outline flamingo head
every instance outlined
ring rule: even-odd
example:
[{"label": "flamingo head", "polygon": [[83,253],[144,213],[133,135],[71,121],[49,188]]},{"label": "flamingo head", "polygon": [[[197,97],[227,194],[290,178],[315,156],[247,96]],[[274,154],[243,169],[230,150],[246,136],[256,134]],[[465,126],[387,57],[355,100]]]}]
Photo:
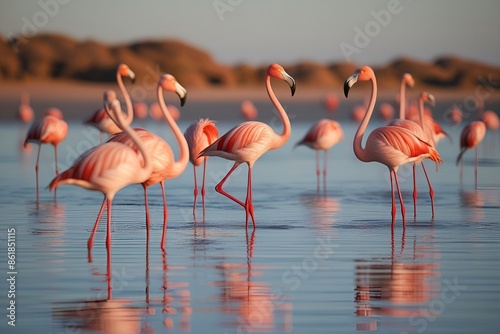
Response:
[{"label": "flamingo head", "polygon": [[268,68],[266,75],[278,79],[286,81],[289,86],[290,86],[291,90],[291,95],[293,96],[295,92],[296,88],[296,84],[294,79],[284,70],[282,66],[276,63],[272,63]]},{"label": "flamingo head", "polygon": [[410,87],[413,87],[415,83],[413,76],[409,73],[404,73],[403,76],[403,82]]},{"label": "flamingo head", "polygon": [[435,99],[433,95],[427,92],[422,92],[420,96],[421,99],[425,102],[431,105],[431,106],[435,106]]},{"label": "flamingo head", "polygon": [[115,91],[111,90],[105,90],[103,94],[103,101],[105,106],[107,105],[117,98]]},{"label": "flamingo head", "polygon": [[125,76],[131,78],[131,79],[134,84],[135,80],[135,74],[128,66],[128,65],[121,63],[123,64],[119,64],[118,69],[118,74],[121,76]]},{"label": "flamingo head", "polygon": [[372,79],[375,78],[375,75],[372,68],[368,66],[363,66],[355,71],[344,83],[344,93],[347,98],[348,94],[351,87],[358,81],[367,81]]},{"label": "flamingo head", "polygon": [[158,84],[158,86],[162,88],[164,90],[174,92],[178,95],[181,101],[181,107],[185,104],[187,96],[187,91],[183,86],[179,84],[175,78],[175,77],[170,74],[163,74],[160,78]]}]

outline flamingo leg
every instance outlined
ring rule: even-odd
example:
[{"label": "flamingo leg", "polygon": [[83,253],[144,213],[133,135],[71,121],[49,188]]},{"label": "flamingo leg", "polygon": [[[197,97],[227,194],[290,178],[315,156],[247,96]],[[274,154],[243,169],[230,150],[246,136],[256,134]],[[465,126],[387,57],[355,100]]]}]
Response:
[{"label": "flamingo leg", "polygon": [[164,250],[166,237],[166,231],[168,220],[168,208],[166,200],[166,194],[164,185],[164,181],[161,181],[160,184],[160,188],[161,186],[163,200],[164,214],[164,221],[162,233],[161,248],[162,249]]},{"label": "flamingo leg", "polygon": [[[59,174],[58,165],[57,149],[57,145],[54,145],[54,149],[55,163],[55,171],[56,177]],[[54,190],[54,201],[56,201],[57,187]]]},{"label": "flamingo leg", "polygon": [[320,167],[319,154],[319,150],[316,150],[316,166],[317,184],[317,191],[319,194],[320,188]]},{"label": "flamingo leg", "polygon": [[106,245],[108,252],[111,252],[111,217],[112,199],[107,198],[107,230]]},{"label": "flamingo leg", "polygon": [[111,272],[112,274],[111,262],[112,264],[111,257],[111,253],[108,249],[107,254],[107,279],[107,291],[108,295],[107,300],[110,300],[112,297],[112,277]]},{"label": "flamingo leg", "polygon": [[424,164],[422,160],[421,163],[424,173],[426,177],[429,188],[429,194],[431,199],[432,217],[433,219],[434,217],[434,191],[429,178]]},{"label": "flamingo leg", "polygon": [[323,178],[323,186],[325,194],[326,194],[326,184],[327,166],[327,150],[325,150],[324,153],[324,161]]},{"label": "flamingo leg", "polygon": [[142,184],[144,191],[144,199],[145,205],[146,223],[146,228],[148,233],[149,233],[150,227],[150,219],[149,204],[147,191],[147,187],[144,183]]},{"label": "flamingo leg", "polygon": [[402,195],[400,188],[396,171],[394,171],[394,176],[397,189],[400,203],[403,222],[403,226],[405,227],[406,226],[406,222],[405,217],[406,212],[403,200]]},{"label": "flamingo leg", "polygon": [[246,216],[246,228],[248,228],[248,216],[250,213],[250,215],[252,219],[254,230],[256,226],[254,215],[254,211],[252,195],[252,169],[249,164],[248,168],[248,172],[247,191],[247,197],[245,202]]},{"label": "flamingo leg", "polygon": [[460,163],[460,183],[462,186],[463,182],[463,160],[461,160]]},{"label": "flamingo leg", "polygon": [[202,197],[202,201],[203,217],[205,217],[205,200],[206,190],[205,185],[206,175],[207,157],[205,157],[204,160],[203,172],[202,183],[202,187],[201,191]]},{"label": "flamingo leg", "polygon": [[196,204],[198,193],[197,177],[196,172],[196,167],[197,166],[193,165],[194,179],[194,192],[193,209],[193,216],[196,217]]},{"label": "flamingo leg", "polygon": [[478,146],[476,146],[475,151],[475,188],[477,191],[477,187],[478,171]]},{"label": "flamingo leg", "polygon": [[394,172],[391,169],[390,171],[391,190],[391,199],[392,207],[391,211],[392,223],[392,227],[394,227],[396,211],[395,198],[394,192],[393,175]]},{"label": "flamingo leg", "polygon": [[225,183],[227,179],[233,172],[241,163],[236,161],[230,170],[222,180],[216,185],[215,190],[221,194],[232,200],[246,209],[246,205],[241,201],[237,199],[233,196],[226,192],[222,189],[223,184]]},{"label": "flamingo leg", "polygon": [[36,166],[35,164],[36,180],[36,200],[38,203],[39,199],[39,178],[38,174],[39,170],[39,161],[41,149],[41,143],[39,143],[39,147],[37,155]]},{"label": "flamingo leg", "polygon": [[418,195],[417,191],[416,174],[416,163],[413,163],[413,188],[414,186],[413,194],[414,212],[414,218],[416,217],[417,207],[417,201]]},{"label": "flamingo leg", "polygon": [[93,243],[94,237],[98,227],[103,211],[107,204],[106,200],[106,196],[103,200],[102,204],[95,223],[90,236],[88,240],[87,245],[89,250],[93,247]]}]

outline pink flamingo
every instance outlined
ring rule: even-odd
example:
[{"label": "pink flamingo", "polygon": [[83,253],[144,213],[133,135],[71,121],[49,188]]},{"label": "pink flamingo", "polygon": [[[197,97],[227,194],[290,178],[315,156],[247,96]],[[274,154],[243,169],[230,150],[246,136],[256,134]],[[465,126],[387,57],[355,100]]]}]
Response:
[{"label": "pink flamingo", "polygon": [[[171,74],[163,74],[159,80],[157,90],[157,96],[160,109],[167,123],[176,137],[180,150],[178,161],[174,161],[174,156],[171,148],[162,138],[141,128],[134,129],[152,160],[153,167],[149,177],[145,181],[141,182],[144,190],[144,197],[146,213],[146,222],[147,232],[149,235],[150,223],[150,217],[148,201],[147,188],[159,182],[162,192],[164,211],[164,223],[162,233],[161,248],[163,249],[165,244],[166,228],[168,213],[164,183],[165,180],[178,177],[185,169],[188,163],[189,153],[188,145],[181,131],[168,110],[163,97],[163,90],[176,93],[179,97],[181,101],[181,105],[184,105],[187,93],[184,87],[181,86]],[[133,139],[126,133],[119,133],[108,140],[108,142],[117,142],[125,145],[140,153]],[[103,209],[107,204],[103,201],[100,213],[95,223],[91,237],[92,240],[98,226]],[[93,246],[89,238],[89,247]]]},{"label": "pink flamingo", "polygon": [[383,120],[389,120],[393,118],[394,116],[394,110],[393,106],[389,103],[387,102],[385,102],[381,104],[379,108],[380,115]]},{"label": "pink flamingo", "polygon": [[21,100],[20,104],[18,108],[18,118],[24,123],[31,123],[34,118],[34,112],[31,106],[30,105],[30,97],[28,93],[24,91],[21,95]]},{"label": "pink flamingo", "polygon": [[[425,130],[423,118],[423,101],[420,108],[417,109],[420,122],[419,126],[415,121],[407,119],[405,114],[407,101],[406,98],[406,85],[411,87],[415,84],[413,78],[410,73],[405,73],[402,78],[400,89],[400,110],[399,119],[392,120],[387,126],[395,126],[404,128],[410,131],[419,138],[428,142],[429,136]],[[434,217],[434,191],[430,181],[422,158],[422,159],[413,162],[413,185],[414,189],[413,191],[414,217],[416,217],[416,211],[418,194],[416,180],[416,164],[420,162],[428,183],[429,189],[429,194],[431,199],[432,217]],[[433,96],[426,94],[421,96],[422,100],[424,97],[429,103],[434,103]],[[430,137],[431,141],[432,137]]]},{"label": "pink flamingo", "polygon": [[326,95],[323,101],[323,104],[325,108],[326,108],[328,112],[334,112],[338,109],[339,103],[339,99],[336,93],[330,93]]},{"label": "pink flamingo", "polygon": [[[36,197],[37,203],[39,198],[39,179],[38,175],[39,169],[39,161],[42,144],[50,144],[54,146],[55,164],[55,174],[59,175],[57,159],[57,146],[66,138],[68,130],[68,124],[62,119],[62,115],[56,116],[58,114],[46,114],[44,117],[34,122],[29,129],[23,146],[26,147],[30,141],[39,144],[35,168],[36,176]],[[54,193],[54,198],[56,197],[56,193]]]},{"label": "pink flamingo", "polygon": [[244,118],[249,121],[255,120],[257,118],[258,114],[258,110],[254,104],[249,100],[244,100],[241,104],[241,113]]},{"label": "pink flamingo", "polygon": [[486,127],[488,130],[492,130],[494,131],[499,129],[500,125],[500,121],[498,115],[494,112],[490,110],[485,110],[480,117],[483,122],[485,123]]},{"label": "pink flamingo", "polygon": [[317,186],[317,190],[319,193],[320,185],[320,166],[319,149],[324,151],[323,185],[323,187],[326,193],[327,156],[327,150],[341,141],[342,141],[344,136],[342,128],[338,122],[327,119],[321,119],[311,127],[304,137],[295,146],[304,145],[312,149],[316,150],[316,164]]},{"label": "pink flamingo", "polygon": [[455,106],[450,109],[449,110],[447,114],[447,118],[452,124],[457,125],[461,123],[463,119],[463,115],[461,109]]},{"label": "pink flamingo", "polygon": [[[122,131],[108,116],[104,108],[102,108],[95,111],[84,123],[85,124],[90,125],[96,128],[100,131],[100,140],[102,143],[102,133],[106,133],[109,135],[113,135]],[[124,121],[129,125],[132,123],[134,115],[131,99],[123,82],[122,77],[130,77],[133,83],[135,80],[135,73],[125,64],[120,64],[117,69],[116,76],[117,82],[124,97],[127,109],[127,117]],[[105,99],[109,101],[116,99],[116,93],[113,91],[107,91],[108,96]]]},{"label": "pink flamingo", "polygon": [[461,150],[457,158],[456,162],[457,166],[460,162],[460,179],[462,183],[463,177],[463,167],[462,156],[467,150],[475,147],[475,188],[477,189],[478,162],[478,146],[483,139],[486,133],[486,125],[481,121],[474,121],[469,124],[462,130],[461,135],[460,144]]},{"label": "pink flamingo", "polygon": [[194,179],[194,191],[193,212],[193,216],[195,216],[196,208],[196,202],[198,193],[198,189],[196,173],[196,167],[200,165],[203,161],[204,164],[203,169],[203,175],[201,191],[203,212],[205,211],[205,178],[207,161],[208,157],[199,157],[200,152],[218,139],[218,130],[214,121],[207,119],[199,119],[198,121],[191,124],[186,130],[184,134],[188,144],[190,161],[193,165]]},{"label": "pink flamingo", "polygon": [[139,120],[146,118],[148,114],[148,106],[145,102],[139,101],[133,103],[133,107],[134,117],[137,119],[141,119]]},{"label": "pink flamingo", "polygon": [[[296,88],[295,81],[279,64],[271,64],[268,68],[266,74],[266,88],[270,99],[278,112],[283,123],[283,132],[278,136],[271,127],[264,123],[253,121],[244,122],[230,130],[211,145],[204,149],[199,156],[218,156],[226,159],[235,161],[234,165],[223,179],[215,187],[216,191],[244,207],[246,212],[246,226],[248,229],[248,216],[250,215],[252,219],[254,228],[256,227],[254,216],[254,210],[252,198],[252,168],[256,160],[265,153],[270,150],[276,149],[284,145],[290,137],[291,131],[291,127],[289,119],[284,109],[276,97],[271,86],[271,77],[284,81],[290,86],[293,97]],[[233,196],[224,191],[222,187],[226,180],[241,163],[247,163],[248,167],[247,194],[245,202],[240,201]]]},{"label": "pink flamingo", "polygon": [[[131,184],[144,182],[150,175],[153,168],[153,163],[151,157],[135,131],[131,129],[126,120],[123,119],[122,113],[119,101],[116,99],[105,105],[111,119],[115,119],[122,130],[129,135],[134,142],[143,158],[142,162],[135,150],[121,143],[115,142],[107,142],[90,149],[81,155],[71,167],[54,178],[49,186],[50,191],[61,184],[73,184],[89,190],[94,190],[99,191],[104,194],[104,199],[107,205],[107,229],[106,246],[109,252],[111,245],[111,208],[114,197],[119,190]],[[90,252],[95,230],[93,230],[88,243]],[[98,221],[104,207],[104,203],[98,215]]]},{"label": "pink flamingo", "polygon": [[392,206],[392,225],[394,228],[396,209],[394,193],[393,179],[395,181],[401,206],[403,221],[405,227],[405,209],[401,193],[397,176],[397,171],[400,166],[407,163],[421,160],[427,157],[436,162],[436,167],[442,160],[438,152],[427,143],[406,128],[394,126],[386,126],[380,127],[372,131],[368,137],[365,148],[362,148],[362,143],[363,137],[373,112],[377,95],[377,86],[375,74],[369,66],[363,66],[354,72],[344,83],[344,92],[347,98],[350,88],[358,81],[371,81],[372,85],[372,90],[369,104],[364,117],[355,135],[353,146],[354,152],[357,158],[364,162],[378,162],[387,166],[390,172],[391,184]]}]

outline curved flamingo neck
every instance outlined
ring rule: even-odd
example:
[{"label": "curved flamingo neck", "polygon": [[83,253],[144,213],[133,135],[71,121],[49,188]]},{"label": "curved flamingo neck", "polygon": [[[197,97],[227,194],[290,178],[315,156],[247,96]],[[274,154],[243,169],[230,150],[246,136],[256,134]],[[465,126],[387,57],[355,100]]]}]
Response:
[{"label": "curved flamingo neck", "polygon": [[171,129],[176,139],[179,146],[180,151],[178,160],[174,162],[170,168],[172,177],[175,177],[181,174],[185,169],[187,165],[189,158],[189,148],[186,140],[182,132],[168,110],[163,97],[163,88],[158,84],[157,93],[158,102],[162,112],[167,123]]},{"label": "curved flamingo neck", "polygon": [[153,167],[153,163],[152,158],[146,149],[140,138],[135,131],[131,128],[129,124],[125,122],[120,109],[114,110],[111,108],[113,111],[112,119],[117,121],[118,125],[133,141],[137,147],[142,156],[144,160],[144,164],[143,168],[138,171],[136,175],[137,179],[141,182],[145,181],[150,175],[152,171]]},{"label": "curved flamingo neck", "polygon": [[366,150],[362,148],[362,144],[363,136],[366,130],[368,124],[371,118],[374,108],[376,100],[377,94],[377,84],[375,76],[372,76],[370,79],[372,83],[372,91],[367,110],[365,114],[355,135],[353,143],[353,149],[355,154],[358,159],[362,161],[367,162],[371,161]]},{"label": "curved flamingo neck", "polygon": [[266,89],[269,97],[278,112],[283,124],[283,130],[281,134],[275,137],[272,144],[271,149],[275,149],[280,147],[284,145],[289,138],[291,134],[291,124],[286,112],[277,98],[272,88],[271,83],[270,77],[268,74],[266,77]]},{"label": "curved flamingo neck", "polygon": [[125,120],[126,123],[127,121],[127,124],[132,124],[133,118],[133,109],[131,99],[125,86],[123,82],[122,76],[120,74],[118,70],[117,73],[117,81],[120,89],[124,97],[127,109],[127,116]]},{"label": "curved flamingo neck", "polygon": [[404,120],[405,118],[406,100],[406,83],[404,79],[403,79],[401,83],[400,92],[400,108],[399,119]]},{"label": "curved flamingo neck", "polygon": [[424,101],[422,97],[420,97],[419,100],[419,119],[421,128],[425,131],[424,116]]}]

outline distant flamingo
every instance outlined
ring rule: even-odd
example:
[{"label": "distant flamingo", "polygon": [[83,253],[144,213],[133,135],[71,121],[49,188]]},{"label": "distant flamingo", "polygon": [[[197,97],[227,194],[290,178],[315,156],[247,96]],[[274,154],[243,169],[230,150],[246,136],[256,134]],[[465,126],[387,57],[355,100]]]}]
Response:
[{"label": "distant flamingo", "polygon": [[256,119],[258,115],[258,111],[256,107],[251,100],[244,100],[241,104],[241,113],[244,118],[249,121],[255,120]]},{"label": "distant flamingo", "polygon": [[[68,130],[68,124],[61,118],[49,114],[40,119],[35,121],[30,127],[25,139],[24,146],[26,147],[29,142],[33,142],[39,145],[35,169],[36,175],[36,197],[37,203],[39,198],[39,179],[38,177],[40,153],[42,144],[50,144],[54,146],[55,162],[55,175],[59,175],[57,159],[57,147],[66,137]],[[57,196],[54,192],[54,198]]]},{"label": "distant flamingo", "polygon": [[[180,85],[172,75],[168,74],[164,74],[159,79],[157,91],[157,96],[159,104],[159,108],[177,140],[180,150],[178,161],[174,161],[174,156],[171,148],[162,138],[152,133],[140,128],[134,129],[152,160],[153,169],[150,176],[142,184],[144,191],[144,195],[146,214],[147,233],[149,233],[150,225],[150,219],[147,190],[148,187],[159,182],[162,192],[164,211],[164,224],[162,234],[161,248],[165,246],[166,226],[168,218],[168,211],[164,183],[165,180],[178,177],[185,169],[188,163],[189,153],[188,145],[181,131],[171,115],[165,104],[163,94],[163,90],[176,93],[179,97],[182,105],[186,102],[186,89]],[[108,140],[108,142],[116,142],[124,144],[140,153],[133,139],[126,133],[121,133]],[[95,234],[99,221],[97,220],[93,230]],[[103,206],[107,205],[103,201]]]},{"label": "distant flamingo", "polygon": [[145,102],[141,101],[139,101],[133,103],[133,108],[134,116],[135,118],[140,120],[146,118],[148,114],[148,106]]},{"label": "distant flamingo", "polygon": [[198,193],[198,189],[196,173],[196,167],[200,165],[203,160],[204,165],[203,168],[203,175],[201,192],[202,196],[202,202],[203,212],[205,209],[205,178],[207,161],[208,157],[199,157],[200,152],[214,142],[218,137],[218,130],[214,121],[207,119],[199,119],[198,121],[191,124],[186,130],[184,134],[188,144],[189,150],[190,161],[193,165],[194,177],[194,191],[193,212],[193,216],[195,216],[196,208],[196,202]]},{"label": "distant flamingo", "polygon": [[461,123],[463,119],[463,115],[461,109],[455,106],[451,108],[450,108],[447,113],[447,118],[452,124],[457,125]]},{"label": "distant flamingo", "polygon": [[379,108],[380,115],[383,120],[389,120],[393,118],[394,116],[394,110],[393,106],[389,103],[385,102],[381,104]]},{"label": "distant flamingo", "polygon": [[481,121],[473,121],[465,127],[462,131],[461,135],[460,144],[461,150],[457,158],[456,162],[457,166],[460,162],[460,179],[462,183],[463,177],[463,167],[462,156],[467,150],[475,147],[475,188],[477,189],[478,162],[478,146],[483,139],[486,133],[486,125]]},{"label": "distant flamingo", "polygon": [[[116,120],[121,129],[131,137],[140,152],[144,161],[140,159],[135,151],[126,145],[115,142],[107,142],[92,148],[82,154],[70,168],[55,177],[49,185],[49,189],[51,190],[62,184],[74,184],[83,188],[102,192],[105,200],[102,205],[97,218],[97,222],[99,221],[106,202],[107,208],[107,230],[106,245],[108,250],[110,250],[111,244],[111,212],[112,202],[116,193],[127,185],[144,182],[150,175],[153,168],[153,163],[151,157],[135,131],[131,129],[127,122],[123,118],[119,101],[115,99],[106,106],[109,116]],[[89,252],[92,246],[95,230],[94,228],[88,242]]]},{"label": "distant flamingo", "polygon": [[485,110],[480,117],[483,122],[485,123],[486,127],[488,130],[492,130],[494,131],[499,129],[500,125],[500,121],[498,115],[494,112],[490,110]]},{"label": "distant flamingo", "polygon": [[380,127],[372,131],[368,137],[365,148],[362,148],[362,139],[367,127],[373,112],[377,95],[377,86],[375,74],[369,66],[363,66],[355,71],[344,83],[344,92],[347,98],[350,89],[358,80],[363,81],[371,81],[372,85],[372,89],[370,101],[364,117],[355,135],[353,146],[354,152],[358,159],[364,162],[369,162],[373,161],[381,163],[387,166],[390,172],[392,201],[392,225],[394,226],[396,210],[393,181],[395,181],[399,197],[404,225],[405,225],[405,209],[401,193],[397,176],[397,171],[400,166],[407,163],[417,161],[424,158],[429,158],[437,163],[442,162],[438,152],[427,143],[405,128],[394,126],[388,126]]},{"label": "distant flamingo", "polygon": [[[158,102],[154,102],[150,105],[149,109],[149,113],[150,117],[154,120],[161,120],[163,117],[163,113],[161,109],[160,105]],[[166,107],[173,119],[173,120],[177,121],[180,117],[180,113],[178,109],[173,105],[168,104]]]},{"label": "distant flamingo", "polygon": [[[223,179],[215,187],[216,191],[234,201],[244,207],[246,212],[246,227],[248,227],[248,216],[250,215],[252,219],[254,228],[256,227],[254,216],[254,210],[252,198],[252,168],[256,160],[267,151],[279,148],[285,144],[289,138],[291,133],[291,127],[289,119],[284,109],[276,97],[271,86],[271,77],[284,81],[290,86],[293,97],[296,88],[295,81],[279,64],[271,64],[268,68],[266,74],[266,88],[270,99],[278,112],[283,123],[283,132],[278,136],[271,127],[264,123],[254,121],[244,122],[230,130],[216,141],[201,152],[199,156],[218,156],[226,159],[235,161],[234,165]],[[233,196],[224,191],[222,187],[226,180],[241,163],[247,163],[248,167],[247,195],[244,203]]]},{"label": "distant flamingo", "polygon": [[[109,135],[113,135],[122,131],[108,116],[104,108],[102,108],[95,111],[84,123],[85,124],[90,125],[96,128],[100,131],[100,140],[102,143],[102,133],[106,133]],[[135,73],[125,64],[120,64],[117,69],[116,76],[117,82],[124,97],[127,109],[127,117],[125,121],[128,125],[132,124],[134,115],[131,100],[126,88],[124,85],[122,77],[129,77],[133,82],[135,79]],[[116,99],[116,93],[113,91],[107,91],[107,95],[106,99],[109,101]]]},{"label": "distant flamingo", "polygon": [[58,108],[54,107],[51,107],[46,109],[45,114],[46,115],[54,116],[55,117],[62,120],[63,119],[63,115],[62,111]]},{"label": "distant flamingo", "polygon": [[316,150],[316,164],[317,186],[318,193],[320,189],[320,172],[319,149],[324,151],[323,185],[323,187],[326,193],[327,158],[327,150],[341,141],[342,141],[344,136],[342,128],[338,122],[327,119],[322,119],[313,125],[303,138],[295,146],[304,145],[315,150]]},{"label": "distant flamingo", "polygon": [[18,108],[18,113],[17,115],[20,120],[24,123],[31,123],[34,118],[34,112],[31,106],[30,105],[30,97],[28,93],[24,91],[21,95],[21,100],[20,104]]},{"label": "distant flamingo", "polygon": [[324,99],[323,104],[325,108],[326,108],[328,112],[335,112],[337,109],[339,105],[339,99],[336,93],[328,93]]}]

